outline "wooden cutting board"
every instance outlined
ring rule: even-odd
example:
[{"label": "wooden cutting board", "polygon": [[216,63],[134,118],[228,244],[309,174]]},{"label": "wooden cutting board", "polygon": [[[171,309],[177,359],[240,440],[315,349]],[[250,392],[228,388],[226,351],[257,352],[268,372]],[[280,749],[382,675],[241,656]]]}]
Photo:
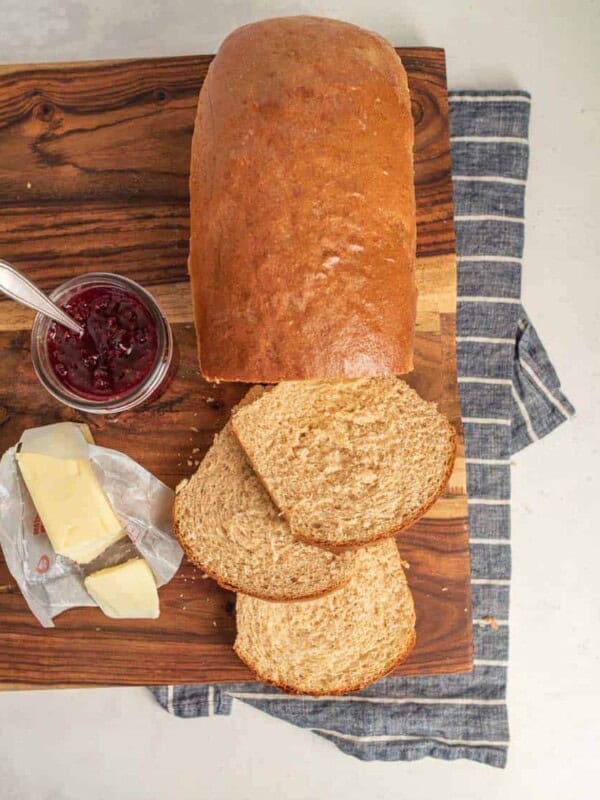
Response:
[{"label": "wooden cutting board", "polygon": [[[37,383],[29,357],[29,334],[33,314],[9,301],[0,300],[0,453],[17,441],[25,428],[63,420],[86,420],[99,444],[123,450],[171,486],[190,475],[246,388],[239,384],[208,385],[199,377],[186,266],[188,247],[188,161],[197,96],[211,56],[0,68],[0,253],[48,291],[76,274],[102,270],[124,274],[147,286],[168,313],[181,356],[177,376],[166,393],[151,407],[112,418],[81,415],[57,403]],[[416,170],[419,296],[415,370],[409,381],[424,397],[437,401],[459,431],[459,446],[455,471],[445,494],[426,517],[399,538],[417,608],[417,646],[398,674],[423,674],[464,671],[472,668],[470,580],[464,452],[457,387],[455,353],[456,274],[444,51],[436,48],[399,49],[408,72],[416,127]],[[234,598],[185,562],[172,582],[160,591],[161,615],[158,621],[113,621],[94,608],[75,609],[58,616],[54,630],[41,628],[27,607],[0,554],[0,681],[5,687],[242,681],[252,677],[230,649],[235,635]]]}]

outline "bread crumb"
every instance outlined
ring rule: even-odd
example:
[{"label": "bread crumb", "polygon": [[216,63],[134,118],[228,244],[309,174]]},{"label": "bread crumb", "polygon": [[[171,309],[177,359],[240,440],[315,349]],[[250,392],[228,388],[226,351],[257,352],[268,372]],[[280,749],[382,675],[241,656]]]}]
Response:
[{"label": "bread crumb", "polygon": [[410,568],[410,563],[407,561],[403,559],[401,559],[401,563],[402,567],[406,570],[409,570]]},{"label": "bread crumb", "polygon": [[200,448],[199,447],[195,447],[194,449],[193,447],[192,453],[196,453],[200,451]]},{"label": "bread crumb", "polygon": [[207,403],[210,403],[215,401],[215,398],[211,397],[206,397],[205,399]]},{"label": "bread crumb", "polygon": [[441,591],[443,592],[447,592],[448,591],[448,587],[442,587]]},{"label": "bread crumb", "polygon": [[182,479],[177,485],[175,489],[176,494],[183,490],[183,489],[187,484],[189,482],[188,479]]},{"label": "bread crumb", "polygon": [[198,431],[200,430],[196,427],[192,426],[191,425],[190,430],[196,433],[200,432]]},{"label": "bread crumb", "polygon": [[184,611],[186,610],[186,606],[184,604],[182,607],[183,612]]},{"label": "bread crumb", "polygon": [[487,617],[483,617],[483,622],[490,625],[491,628],[495,631],[499,630],[499,625],[495,617],[491,616],[485,616]]},{"label": "bread crumb", "polygon": [[217,625],[216,621],[214,620],[213,619],[213,623],[212,623],[215,628]]},{"label": "bread crumb", "polygon": [[32,187],[32,185],[30,181],[27,181],[26,185],[27,189],[31,189]]},{"label": "bread crumb", "polygon": [[202,574],[201,576],[201,580],[202,578],[203,580],[209,578],[209,575],[207,574]]}]

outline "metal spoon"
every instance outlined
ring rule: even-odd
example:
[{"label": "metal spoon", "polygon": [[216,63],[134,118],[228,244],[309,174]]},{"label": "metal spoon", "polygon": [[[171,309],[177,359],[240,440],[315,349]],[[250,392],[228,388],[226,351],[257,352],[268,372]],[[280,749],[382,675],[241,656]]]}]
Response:
[{"label": "metal spoon", "polygon": [[12,299],[35,310],[66,327],[79,335],[83,335],[85,329],[60,308],[37,287],[20,272],[7,262],[0,258],[0,291]]}]

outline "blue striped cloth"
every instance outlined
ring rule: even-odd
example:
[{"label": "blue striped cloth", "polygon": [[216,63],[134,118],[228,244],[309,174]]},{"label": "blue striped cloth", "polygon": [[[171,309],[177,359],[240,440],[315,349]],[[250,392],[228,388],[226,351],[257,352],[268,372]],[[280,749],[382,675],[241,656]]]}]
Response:
[{"label": "blue striped cloth", "polygon": [[333,698],[292,697],[260,684],[204,686],[166,686],[153,689],[157,699],[169,712],[185,717],[230,713],[235,698],[328,739],[344,752],[365,760],[410,760],[430,756],[445,759],[467,758],[500,767],[505,765],[509,738],[505,697],[509,648],[508,625],[510,570],[510,455],[544,436],[575,412],[560,390],[559,380],[521,304],[521,261],[524,237],[524,199],[528,165],[529,94],[522,92],[466,92],[450,93],[453,176],[458,262],[458,300],[457,341],[459,382],[464,426],[468,484],[475,658],[473,673],[422,677],[388,677],[355,695]]}]

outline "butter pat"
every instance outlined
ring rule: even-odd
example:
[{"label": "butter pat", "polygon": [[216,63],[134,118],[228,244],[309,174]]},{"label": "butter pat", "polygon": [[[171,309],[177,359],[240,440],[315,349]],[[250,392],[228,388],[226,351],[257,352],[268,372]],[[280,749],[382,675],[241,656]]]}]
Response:
[{"label": "butter pat", "polygon": [[82,564],[90,562],[112,544],[125,535],[121,524],[115,515],[87,457],[87,443],[80,429],[70,423],[36,429],[44,433],[35,437],[23,437],[21,449],[16,456],[21,474],[55,552]]},{"label": "butter pat", "polygon": [[113,618],[149,618],[154,619],[159,616],[159,598],[153,573],[146,561],[141,558],[134,558],[122,564],[104,569],[89,575],[84,581],[85,588],[106,616]]}]

